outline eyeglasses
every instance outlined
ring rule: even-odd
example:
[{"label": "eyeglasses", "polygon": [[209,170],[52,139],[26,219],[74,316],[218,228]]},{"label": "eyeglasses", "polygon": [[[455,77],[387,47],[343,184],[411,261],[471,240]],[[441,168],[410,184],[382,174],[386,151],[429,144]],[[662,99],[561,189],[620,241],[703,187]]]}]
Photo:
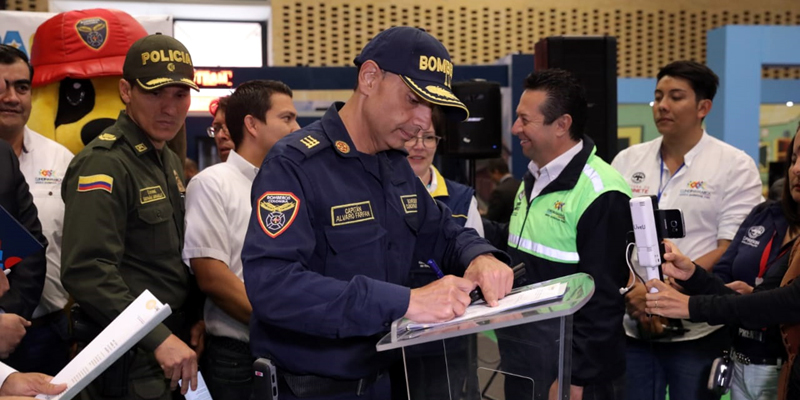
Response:
[{"label": "eyeglasses", "polygon": [[411,147],[415,146],[420,139],[422,140],[423,147],[428,148],[435,148],[438,144],[442,137],[431,135],[427,136],[417,136],[413,138],[406,141],[406,146]]},{"label": "eyeglasses", "polygon": [[223,133],[226,129],[223,125],[218,128],[213,127],[215,126],[209,126],[211,127],[207,127],[206,131],[209,137],[214,138],[217,133]]}]

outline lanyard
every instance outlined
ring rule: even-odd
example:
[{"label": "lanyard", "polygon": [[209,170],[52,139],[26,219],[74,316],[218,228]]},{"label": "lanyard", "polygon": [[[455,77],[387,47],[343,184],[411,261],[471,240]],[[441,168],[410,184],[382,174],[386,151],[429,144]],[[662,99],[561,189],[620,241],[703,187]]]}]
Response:
[{"label": "lanyard", "polygon": [[[762,253],[760,262],[759,267],[759,272],[757,278],[762,281],[764,275],[772,263],[768,263],[768,261],[774,239],[776,235],[776,232],[773,232],[772,236]],[[789,249],[790,251],[791,246],[786,246],[778,255],[774,260],[780,259]]]},{"label": "lanyard", "polygon": [[670,177],[665,184],[664,183],[662,187],[662,183],[664,168],[664,162],[662,156],[661,160],[659,180],[659,187],[657,197],[658,202],[660,203],[660,199],[664,190],[665,186],[668,185],[671,180],[684,166],[685,162],[681,164],[679,168]]}]

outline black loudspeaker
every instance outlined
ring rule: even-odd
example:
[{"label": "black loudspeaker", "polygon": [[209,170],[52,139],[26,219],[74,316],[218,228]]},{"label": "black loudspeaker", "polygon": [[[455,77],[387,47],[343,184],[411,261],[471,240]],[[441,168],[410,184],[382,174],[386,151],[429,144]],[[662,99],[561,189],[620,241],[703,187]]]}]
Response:
[{"label": "black loudspeaker", "polygon": [[462,81],[452,83],[453,93],[467,106],[470,116],[466,121],[458,122],[447,121],[446,131],[441,135],[445,138],[439,146],[440,154],[465,158],[491,158],[500,157],[502,146],[502,125],[501,118],[502,110],[500,84],[495,82],[479,81]]},{"label": "black loudspeaker", "polygon": [[585,88],[589,108],[586,133],[597,145],[597,153],[601,158],[610,163],[618,151],[617,134],[617,67],[616,38],[608,36],[558,36],[543,39],[535,44],[534,67],[536,71],[551,68],[559,68],[571,72]]}]

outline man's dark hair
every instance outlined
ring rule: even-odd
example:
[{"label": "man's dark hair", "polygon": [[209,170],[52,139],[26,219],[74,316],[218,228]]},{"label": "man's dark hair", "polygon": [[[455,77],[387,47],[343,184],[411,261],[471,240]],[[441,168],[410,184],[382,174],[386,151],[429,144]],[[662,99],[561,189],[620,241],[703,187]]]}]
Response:
[{"label": "man's dark hair", "polygon": [[568,114],[573,118],[569,133],[572,140],[577,141],[582,138],[586,124],[588,109],[587,99],[584,88],[570,72],[560,69],[547,69],[539,72],[533,72],[525,79],[524,86],[525,90],[535,90],[544,91],[547,95],[547,99],[540,107],[540,111],[545,117],[544,123],[549,125],[564,114]]},{"label": "man's dark hair", "polygon": [[291,89],[282,82],[270,80],[252,80],[240,84],[228,100],[225,112],[225,121],[230,135],[236,149],[238,149],[243,140],[244,134],[244,120],[247,115],[250,115],[265,123],[266,113],[272,108],[271,97],[274,93],[281,93],[293,97]]},{"label": "man's dark hair", "polygon": [[[227,108],[230,97],[231,96],[223,96],[218,99],[218,105],[217,112],[221,111],[224,113],[226,113]],[[226,124],[227,126],[227,121]]]},{"label": "man's dark hair", "polygon": [[497,172],[503,175],[508,174],[509,170],[507,162],[502,158],[494,158],[487,161],[486,170],[490,173]]},{"label": "man's dark hair", "polygon": [[[798,134],[800,133],[800,123],[795,135],[792,139],[788,148],[787,161],[787,165],[784,176],[784,182],[781,200],[782,209],[785,217],[791,228],[795,228],[800,227],[800,204],[793,199],[791,192],[792,187],[790,178],[792,166],[792,155],[794,151],[794,144]],[[795,162],[800,162],[799,160]]]},{"label": "man's dark hair", "polygon": [[13,64],[17,62],[17,60],[22,60],[28,67],[30,74],[30,78],[32,81],[34,71],[33,67],[30,62],[26,54],[20,50],[10,45],[0,44],[0,64],[8,65]]},{"label": "man's dark hair", "polygon": [[683,79],[689,82],[690,85],[695,93],[696,101],[707,99],[713,101],[715,95],[719,84],[719,78],[711,69],[704,65],[693,61],[684,60],[673,62],[663,67],[657,75],[657,82],[666,76]]}]

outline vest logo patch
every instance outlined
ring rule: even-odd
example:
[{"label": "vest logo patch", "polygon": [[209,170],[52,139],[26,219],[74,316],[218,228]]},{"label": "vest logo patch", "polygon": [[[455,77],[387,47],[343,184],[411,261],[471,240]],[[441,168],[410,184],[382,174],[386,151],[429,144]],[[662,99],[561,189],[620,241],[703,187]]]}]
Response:
[{"label": "vest logo patch", "polygon": [[640,183],[644,181],[646,176],[645,175],[643,172],[635,172],[631,177],[631,181],[634,183]]},{"label": "vest logo patch", "polygon": [[742,243],[755,248],[758,248],[760,244],[760,240],[755,240],[758,238],[765,232],[765,226],[753,226],[748,229],[747,236],[742,238]]},{"label": "vest logo patch", "polygon": [[293,193],[285,192],[266,192],[260,196],[257,202],[257,210],[258,219],[263,231],[271,238],[276,238],[289,228],[297,215],[299,207],[300,201]]},{"label": "vest logo patch", "polygon": [[554,202],[552,208],[548,208],[545,213],[547,217],[551,218],[563,223],[566,223],[566,219],[565,215],[562,211],[565,204],[565,202],[559,200]]},{"label": "vest logo patch", "polygon": [[400,197],[403,207],[406,214],[412,213],[416,213],[418,209],[417,196],[415,195],[405,195]]},{"label": "vest logo patch", "polygon": [[143,204],[165,199],[166,196],[163,190],[160,186],[153,186],[140,189],[140,203]]},{"label": "vest logo patch", "polygon": [[362,202],[340,205],[331,207],[331,222],[332,226],[337,226],[373,220],[374,216],[370,201],[364,201]]}]

